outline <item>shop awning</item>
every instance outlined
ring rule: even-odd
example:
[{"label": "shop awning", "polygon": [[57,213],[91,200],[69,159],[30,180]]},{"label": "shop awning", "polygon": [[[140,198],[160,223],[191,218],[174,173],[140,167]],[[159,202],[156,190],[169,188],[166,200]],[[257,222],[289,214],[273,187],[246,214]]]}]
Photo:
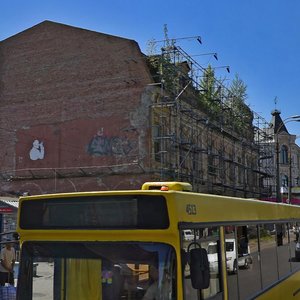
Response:
[{"label": "shop awning", "polygon": [[9,213],[13,212],[17,210],[19,205],[19,200],[18,198],[6,197],[1,197],[0,195],[0,213]]}]

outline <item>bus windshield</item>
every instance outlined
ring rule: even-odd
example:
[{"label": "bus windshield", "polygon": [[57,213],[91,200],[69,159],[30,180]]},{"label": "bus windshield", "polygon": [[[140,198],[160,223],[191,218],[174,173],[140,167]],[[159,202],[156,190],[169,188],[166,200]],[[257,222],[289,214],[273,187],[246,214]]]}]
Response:
[{"label": "bus windshield", "polygon": [[[176,267],[175,250],[170,246],[162,243],[112,242],[25,242],[22,246],[21,264],[19,270],[17,299],[51,299],[58,300],[77,299],[110,300],[127,299],[138,300],[150,294],[157,299],[176,299]],[[35,264],[36,272],[32,271]]]}]

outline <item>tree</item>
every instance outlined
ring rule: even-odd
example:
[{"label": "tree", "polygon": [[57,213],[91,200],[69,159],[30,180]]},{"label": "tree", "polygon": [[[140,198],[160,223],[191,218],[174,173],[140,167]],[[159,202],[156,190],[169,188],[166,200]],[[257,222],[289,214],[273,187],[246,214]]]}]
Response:
[{"label": "tree", "polygon": [[253,113],[249,107],[245,102],[248,96],[247,93],[247,87],[240,77],[236,74],[229,88],[229,92],[226,98],[225,103],[230,109],[231,113],[231,119],[237,131],[242,131],[243,135],[247,137],[253,133],[253,129],[252,125],[253,119]]},{"label": "tree", "polygon": [[247,93],[247,87],[243,81],[239,76],[237,73],[234,78],[229,89],[232,95],[233,94],[235,96],[235,100],[240,103],[245,103],[245,100],[246,102],[248,96]]},{"label": "tree", "polygon": [[215,74],[213,68],[209,65],[205,70],[203,73],[203,77],[200,81],[200,107],[204,108],[207,112],[208,113],[214,118],[218,117],[221,111],[221,99],[222,85],[217,79],[216,81]]}]

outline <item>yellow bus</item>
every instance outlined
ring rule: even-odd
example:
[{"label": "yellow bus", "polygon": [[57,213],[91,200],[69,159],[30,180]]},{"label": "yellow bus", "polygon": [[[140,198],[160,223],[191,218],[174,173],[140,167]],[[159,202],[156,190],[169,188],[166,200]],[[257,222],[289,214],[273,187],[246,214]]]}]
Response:
[{"label": "yellow bus", "polygon": [[[140,190],[65,193],[20,197],[17,230],[20,238],[21,250],[20,264],[17,279],[17,299],[22,300],[40,299],[69,300],[117,300],[121,299],[134,300],[154,299],[158,300],[241,299],[300,299],[300,264],[295,257],[300,217],[300,207],[283,204],[270,203],[256,200],[194,193],[190,184],[178,182],[150,182],[144,184]],[[35,264],[37,272],[32,272]]]}]

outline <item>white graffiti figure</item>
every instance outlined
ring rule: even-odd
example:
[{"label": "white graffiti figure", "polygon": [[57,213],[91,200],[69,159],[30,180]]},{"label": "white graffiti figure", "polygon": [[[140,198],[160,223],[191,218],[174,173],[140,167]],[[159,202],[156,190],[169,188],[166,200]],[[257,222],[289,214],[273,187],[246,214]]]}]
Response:
[{"label": "white graffiti figure", "polygon": [[30,151],[29,155],[31,160],[36,160],[45,158],[44,157],[44,147],[43,142],[39,142],[39,140],[34,140],[32,148]]}]

